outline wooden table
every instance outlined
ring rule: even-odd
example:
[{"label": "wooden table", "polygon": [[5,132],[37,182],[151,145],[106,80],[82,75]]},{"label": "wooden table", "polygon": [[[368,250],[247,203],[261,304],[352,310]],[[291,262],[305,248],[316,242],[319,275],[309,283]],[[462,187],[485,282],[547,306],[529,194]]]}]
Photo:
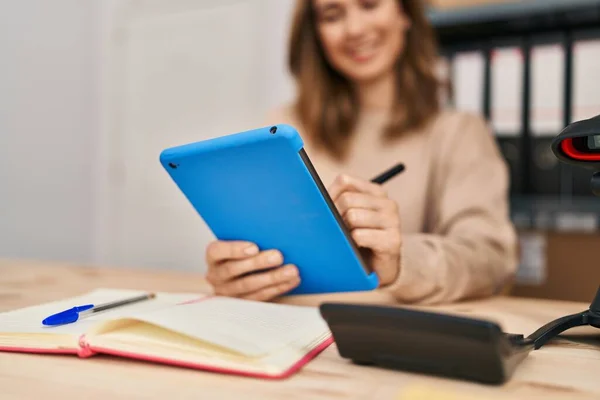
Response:
[{"label": "wooden table", "polygon": [[[599,336],[594,328],[577,328],[568,339],[558,341],[530,354],[507,384],[499,387],[355,365],[340,357],[334,344],[290,379],[279,381],[265,381],[100,356],[83,360],[70,356],[0,353],[0,395],[1,399],[126,399],[144,398],[169,399],[300,399],[512,399],[537,398],[600,399],[600,346]],[[205,292],[211,290],[200,275],[177,272],[81,267],[47,263],[0,261],[0,311],[41,303],[75,295],[99,287],[107,287],[186,292]],[[587,309],[588,304],[499,297],[477,302],[466,302],[434,308],[441,311],[492,318],[500,322],[506,331],[529,334],[548,321],[563,315]],[[348,300],[358,302],[390,304],[393,300],[381,292],[365,294],[299,297],[287,300],[292,303],[315,304],[323,300]]]}]

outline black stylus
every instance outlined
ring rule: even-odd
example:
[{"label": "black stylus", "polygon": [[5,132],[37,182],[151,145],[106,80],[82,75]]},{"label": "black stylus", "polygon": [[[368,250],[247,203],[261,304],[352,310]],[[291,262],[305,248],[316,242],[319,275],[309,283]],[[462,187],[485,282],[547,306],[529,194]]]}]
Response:
[{"label": "black stylus", "polygon": [[398,174],[404,171],[405,167],[403,163],[400,163],[396,165],[385,171],[371,180],[371,182],[379,184],[383,184],[384,183]]}]

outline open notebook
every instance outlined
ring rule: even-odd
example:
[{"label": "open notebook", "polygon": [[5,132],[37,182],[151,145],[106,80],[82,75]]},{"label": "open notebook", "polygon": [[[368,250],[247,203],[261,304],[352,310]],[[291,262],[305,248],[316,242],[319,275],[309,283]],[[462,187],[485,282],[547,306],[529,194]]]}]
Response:
[{"label": "open notebook", "polygon": [[157,293],[153,299],[97,313],[71,324],[47,327],[41,321],[51,314],[82,304],[99,304],[128,298],[145,293],[139,291],[106,289],[99,289],[81,296],[55,302],[0,313],[0,351],[47,353],[69,353],[87,357],[99,353],[219,372],[267,378],[281,378],[291,375],[334,341],[327,325],[320,315],[317,308],[259,302],[194,294]]}]

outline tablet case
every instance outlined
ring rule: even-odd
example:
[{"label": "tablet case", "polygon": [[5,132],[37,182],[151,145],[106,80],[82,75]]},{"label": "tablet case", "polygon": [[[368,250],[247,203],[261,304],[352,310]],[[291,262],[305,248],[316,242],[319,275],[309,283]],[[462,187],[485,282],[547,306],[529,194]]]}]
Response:
[{"label": "tablet case", "polygon": [[378,286],[378,279],[375,273],[369,271],[304,149],[304,144],[297,130],[288,125],[278,125],[241,132],[167,149],[160,154],[160,163],[219,240],[242,240],[256,243],[261,250],[276,249],[282,252],[285,264],[296,264],[300,275],[301,284],[287,294],[305,294],[372,290]]}]

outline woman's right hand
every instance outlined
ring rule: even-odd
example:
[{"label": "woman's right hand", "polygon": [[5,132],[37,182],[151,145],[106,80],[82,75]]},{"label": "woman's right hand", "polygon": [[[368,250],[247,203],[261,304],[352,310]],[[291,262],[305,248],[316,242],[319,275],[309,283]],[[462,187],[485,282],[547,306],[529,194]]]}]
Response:
[{"label": "woman's right hand", "polygon": [[206,252],[206,261],[208,266],[207,279],[214,289],[215,295],[242,298],[251,300],[268,301],[293,289],[300,283],[298,271],[294,265],[286,265],[282,266],[283,260],[282,254],[276,250],[259,251],[258,247],[253,243],[241,241],[214,241],[208,245]]}]

